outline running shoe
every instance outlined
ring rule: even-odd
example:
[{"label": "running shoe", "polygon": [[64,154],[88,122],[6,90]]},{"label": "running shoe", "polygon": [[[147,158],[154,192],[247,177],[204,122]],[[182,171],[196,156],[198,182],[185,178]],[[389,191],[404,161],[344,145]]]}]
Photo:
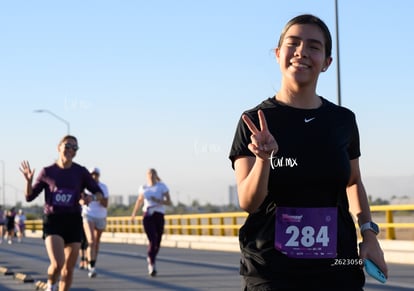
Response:
[{"label": "running shoe", "polygon": [[46,289],[43,290],[47,291],[58,291],[58,285],[56,284],[52,285],[47,285]]},{"label": "running shoe", "polygon": [[157,271],[156,270],[155,265],[148,264],[148,273],[151,277],[155,277],[157,275]]},{"label": "running shoe", "polygon": [[95,278],[97,275],[95,268],[90,268],[88,273],[88,277],[91,278]]}]

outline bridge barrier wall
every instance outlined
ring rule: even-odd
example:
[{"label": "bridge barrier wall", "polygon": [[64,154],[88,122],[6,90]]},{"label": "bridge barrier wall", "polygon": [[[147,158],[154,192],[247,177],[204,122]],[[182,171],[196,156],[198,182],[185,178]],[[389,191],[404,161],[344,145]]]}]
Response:
[{"label": "bridge barrier wall", "polygon": [[[238,237],[232,236],[233,237],[227,236],[223,237],[213,236],[181,235],[174,235],[164,234],[162,242],[162,246],[167,247],[208,250],[215,251],[222,251],[239,252],[239,246]],[[380,239],[380,244],[383,248],[386,261],[389,263],[414,264],[414,241],[400,240],[392,240]],[[121,233],[103,232],[101,240],[102,242],[146,245],[148,241],[145,234],[139,233]],[[42,237],[42,231],[35,231],[33,232],[27,232],[27,236],[36,237]]]}]

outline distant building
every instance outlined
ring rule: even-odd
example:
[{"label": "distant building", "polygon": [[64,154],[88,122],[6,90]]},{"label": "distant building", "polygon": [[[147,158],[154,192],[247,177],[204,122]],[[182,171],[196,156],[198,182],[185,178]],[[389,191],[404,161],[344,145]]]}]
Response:
[{"label": "distant building", "polygon": [[238,206],[239,206],[238,195],[237,190],[237,186],[235,185],[230,185],[229,188],[229,205]]},{"label": "distant building", "polygon": [[138,197],[138,195],[128,195],[127,201],[128,199],[128,204],[126,205],[130,205],[135,204]]},{"label": "distant building", "polygon": [[109,195],[108,201],[109,205],[122,205],[123,203],[123,196],[121,195],[111,195],[113,194]]}]

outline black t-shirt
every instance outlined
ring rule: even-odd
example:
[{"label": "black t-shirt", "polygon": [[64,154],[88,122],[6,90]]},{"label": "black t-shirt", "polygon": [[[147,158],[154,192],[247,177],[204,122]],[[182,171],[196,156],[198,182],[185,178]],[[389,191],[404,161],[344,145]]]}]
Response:
[{"label": "black t-shirt", "polygon": [[[299,270],[320,271],[324,269],[332,269],[332,259],[291,259],[282,254],[274,248],[274,213],[268,217],[264,214],[271,205],[295,207],[338,207],[338,258],[350,259],[358,257],[356,241],[356,230],[349,211],[346,188],[350,175],[350,160],[360,157],[359,135],[354,113],[349,110],[336,105],[323,98],[321,107],[314,109],[299,109],[280,104],[273,97],[264,101],[254,108],[245,112],[260,129],[257,112],[260,108],[264,112],[270,133],[274,136],[279,146],[279,150],[272,160],[268,186],[268,196],[256,213],[250,214],[240,232],[240,239],[242,247],[242,259],[241,274],[246,276],[255,275],[266,277],[270,276],[274,277],[276,272],[295,272]],[[248,148],[251,132],[240,118],[236,131],[229,157],[234,168],[234,160],[240,156],[255,156]],[[264,228],[266,224],[269,233],[258,239],[257,228]],[[243,245],[250,241],[256,241],[256,244]]]}]

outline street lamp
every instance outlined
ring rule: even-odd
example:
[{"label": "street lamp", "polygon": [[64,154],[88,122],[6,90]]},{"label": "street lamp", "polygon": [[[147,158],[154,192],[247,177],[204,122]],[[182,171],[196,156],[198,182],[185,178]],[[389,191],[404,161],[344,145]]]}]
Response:
[{"label": "street lamp", "polygon": [[0,161],[2,164],[2,195],[3,203],[3,207],[5,207],[5,162],[2,160],[0,160]]},{"label": "street lamp", "polygon": [[335,11],[336,31],[336,50],[337,70],[337,97],[339,107],[341,104],[341,89],[340,70],[340,66],[339,47],[339,33],[338,14],[338,0],[335,0]]},{"label": "street lamp", "polygon": [[47,113],[51,115],[57,119],[61,121],[66,124],[67,128],[67,133],[69,136],[70,132],[70,126],[69,122],[52,112],[48,110],[44,109],[37,109],[39,110],[34,110],[35,113]]}]

